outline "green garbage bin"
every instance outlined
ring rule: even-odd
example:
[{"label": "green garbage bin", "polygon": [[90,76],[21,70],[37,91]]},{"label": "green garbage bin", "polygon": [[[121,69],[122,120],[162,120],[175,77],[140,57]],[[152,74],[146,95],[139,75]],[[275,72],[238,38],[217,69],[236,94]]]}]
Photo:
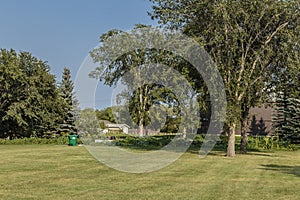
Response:
[{"label": "green garbage bin", "polygon": [[70,135],[68,136],[69,140],[69,146],[76,146],[77,140],[77,135]]}]

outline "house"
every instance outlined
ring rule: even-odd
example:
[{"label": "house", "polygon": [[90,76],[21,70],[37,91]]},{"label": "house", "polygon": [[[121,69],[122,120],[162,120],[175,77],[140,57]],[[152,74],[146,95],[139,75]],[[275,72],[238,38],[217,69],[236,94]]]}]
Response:
[{"label": "house", "polygon": [[[263,106],[257,107],[252,107],[249,111],[248,119],[247,121],[246,132],[250,135],[257,135],[262,136],[271,135],[273,134],[272,121],[272,116],[275,111],[273,106],[261,105]],[[202,121],[201,128],[199,128],[198,133],[206,133],[208,129],[210,122],[209,117],[209,113],[206,115],[200,116],[202,117]],[[240,135],[241,133],[241,127],[239,123],[236,130],[236,135]]]},{"label": "house", "polygon": [[108,132],[121,132],[125,134],[128,134],[129,126],[126,124],[106,124],[106,125]]},{"label": "house", "polygon": [[272,115],[274,111],[274,108],[272,107],[262,105],[261,107],[254,107],[250,109],[248,117],[248,121],[247,125],[246,130],[250,135],[261,135],[259,136],[271,135],[273,134],[272,125]]},{"label": "house", "polygon": [[109,133],[114,132],[128,134],[130,126],[126,124],[116,124],[105,120],[101,120],[105,125],[106,128],[104,129],[104,133]]}]

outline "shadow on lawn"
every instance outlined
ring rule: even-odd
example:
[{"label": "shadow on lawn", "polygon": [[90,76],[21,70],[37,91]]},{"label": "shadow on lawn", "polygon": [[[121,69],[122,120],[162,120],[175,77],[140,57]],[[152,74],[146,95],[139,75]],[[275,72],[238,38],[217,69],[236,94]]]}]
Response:
[{"label": "shadow on lawn", "polygon": [[263,156],[264,157],[280,157],[278,156],[272,155],[270,154],[274,152],[263,152],[259,153],[259,151],[254,151],[256,152],[249,152],[245,155]]},{"label": "shadow on lawn", "polygon": [[294,166],[280,165],[272,164],[269,164],[265,165],[261,165],[263,168],[260,169],[271,171],[277,171],[282,173],[291,174],[296,176],[300,178],[300,166]]},{"label": "shadow on lawn", "polygon": [[[236,153],[237,155],[252,156],[272,157],[280,157],[280,156],[272,154],[275,152],[271,151],[266,151],[254,150],[250,150],[245,154],[239,152],[239,149],[236,149]],[[221,156],[219,155],[226,156],[226,148],[220,147],[214,147],[212,150],[208,155],[216,155]],[[188,150],[187,152],[195,154],[199,154],[200,147],[191,146]]]}]

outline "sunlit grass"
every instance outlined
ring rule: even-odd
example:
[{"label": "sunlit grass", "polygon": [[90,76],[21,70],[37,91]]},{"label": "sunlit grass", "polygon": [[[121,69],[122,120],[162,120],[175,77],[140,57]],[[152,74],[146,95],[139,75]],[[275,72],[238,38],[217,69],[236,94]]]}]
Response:
[{"label": "sunlit grass", "polygon": [[271,199],[300,199],[300,152],[251,153],[247,155],[238,155],[234,158],[224,158],[224,152],[214,152],[204,159],[200,159],[196,153],[187,153],[174,163],[160,171],[144,174],[130,174],[117,171],[109,168],[93,158],[84,147],[75,147],[47,145],[0,145],[0,199],[198,199]]}]

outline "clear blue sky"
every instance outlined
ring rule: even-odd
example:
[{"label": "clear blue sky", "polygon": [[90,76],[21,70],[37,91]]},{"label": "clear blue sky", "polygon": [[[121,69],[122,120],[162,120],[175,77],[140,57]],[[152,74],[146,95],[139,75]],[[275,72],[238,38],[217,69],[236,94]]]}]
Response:
[{"label": "clear blue sky", "polygon": [[[151,10],[151,3],[147,0],[0,0],[0,48],[12,48],[18,51],[26,51],[30,52],[35,56],[45,61],[47,61],[51,68],[51,72],[60,80],[63,67],[67,66],[71,68],[73,79],[79,67],[90,50],[98,45],[99,36],[111,29],[115,29],[130,30],[136,23],[151,24],[155,26],[156,22],[152,21],[146,12]],[[104,107],[108,105],[101,105],[97,107]]]}]

